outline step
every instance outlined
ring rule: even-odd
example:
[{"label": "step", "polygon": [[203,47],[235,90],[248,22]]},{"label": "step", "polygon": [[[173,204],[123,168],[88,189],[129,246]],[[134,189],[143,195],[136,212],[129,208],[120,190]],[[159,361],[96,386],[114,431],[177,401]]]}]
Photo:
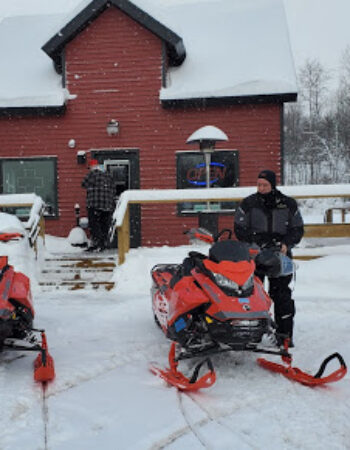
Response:
[{"label": "step", "polygon": [[101,253],[97,254],[89,254],[85,253],[73,254],[61,254],[57,253],[51,255],[45,259],[44,266],[39,279],[39,285],[42,291],[47,291],[61,289],[75,290],[80,289],[101,289],[109,290],[114,287],[114,283],[111,279],[113,275],[114,269],[116,267],[115,256]]},{"label": "step", "polygon": [[39,278],[39,282],[45,282],[72,281],[84,281],[88,282],[97,281],[97,282],[104,281],[109,281],[113,275],[113,271],[105,272],[107,271],[92,271],[88,272],[82,271],[57,271],[55,272],[42,272]]},{"label": "step", "polygon": [[62,267],[90,268],[114,268],[116,265],[115,261],[111,258],[112,259],[94,258],[64,258],[58,259],[60,258],[51,259],[53,258],[45,259],[45,263],[51,267],[59,266]]},{"label": "step", "polygon": [[57,290],[71,290],[92,289],[96,290],[99,289],[104,289],[108,291],[112,289],[115,285],[115,283],[110,281],[106,281],[86,282],[87,281],[73,281],[51,282],[38,282],[42,292],[47,292]]}]

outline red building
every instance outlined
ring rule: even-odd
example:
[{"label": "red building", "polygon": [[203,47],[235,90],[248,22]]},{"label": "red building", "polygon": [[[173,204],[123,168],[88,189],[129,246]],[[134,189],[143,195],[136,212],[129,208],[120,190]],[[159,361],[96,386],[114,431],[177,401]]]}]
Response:
[{"label": "red building", "polygon": [[[75,224],[74,205],[78,202],[85,213],[85,191],[80,187],[90,158],[96,158],[117,176],[121,191],[126,189],[201,188],[204,182],[203,156],[195,145],[186,145],[187,138],[197,129],[206,125],[214,125],[226,133],[230,141],[219,143],[212,159],[212,186],[224,187],[255,184],[257,172],[263,168],[270,168],[280,174],[283,157],[283,104],[296,99],[296,83],[281,0],[256,1],[256,7],[246,8],[243,0],[159,7],[156,0],[93,0],[83,5],[60,25],[61,18],[15,18],[4,20],[0,27],[0,40],[8,37],[0,55],[6,68],[0,89],[0,193],[36,192],[47,202],[46,231],[50,234],[66,236]],[[202,205],[178,205],[132,206],[132,246],[185,243],[182,231],[198,223],[198,215]],[[220,226],[232,226],[232,204],[217,205]],[[110,121],[117,121],[115,134],[106,133]],[[22,39],[13,39],[15,28]]]}]

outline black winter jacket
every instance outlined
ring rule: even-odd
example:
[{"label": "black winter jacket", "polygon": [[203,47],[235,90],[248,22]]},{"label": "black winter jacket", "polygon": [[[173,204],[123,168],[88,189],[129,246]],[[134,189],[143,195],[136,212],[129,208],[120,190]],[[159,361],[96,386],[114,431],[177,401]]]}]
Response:
[{"label": "black winter jacket", "polygon": [[243,241],[250,243],[255,243],[261,246],[269,246],[277,243],[286,244],[289,250],[300,241],[304,233],[303,221],[296,202],[294,199],[283,194],[276,189],[268,194],[263,195],[258,193],[251,195],[243,200],[240,205],[235,214],[234,223],[234,229],[237,239]]}]

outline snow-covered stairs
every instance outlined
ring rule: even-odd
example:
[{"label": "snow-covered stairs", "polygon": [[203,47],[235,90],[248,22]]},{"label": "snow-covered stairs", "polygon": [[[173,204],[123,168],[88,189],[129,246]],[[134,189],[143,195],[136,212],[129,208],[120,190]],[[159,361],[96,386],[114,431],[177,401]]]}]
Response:
[{"label": "snow-covered stairs", "polygon": [[81,289],[102,289],[109,290],[114,287],[114,283],[112,279],[113,272],[116,265],[116,256],[109,253],[80,253],[78,254],[54,254],[46,258],[40,275],[39,282],[42,291],[50,291],[58,289],[76,290]]}]

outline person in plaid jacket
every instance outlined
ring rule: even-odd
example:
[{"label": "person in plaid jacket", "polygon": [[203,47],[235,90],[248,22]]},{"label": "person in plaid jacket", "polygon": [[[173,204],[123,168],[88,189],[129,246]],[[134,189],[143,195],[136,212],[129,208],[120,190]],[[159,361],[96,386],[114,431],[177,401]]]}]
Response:
[{"label": "person in plaid jacket", "polygon": [[87,190],[87,208],[88,212],[89,228],[91,235],[91,244],[88,249],[90,251],[96,250],[101,251],[106,248],[109,228],[113,211],[114,211],[116,202],[116,182],[111,174],[102,170],[99,166],[97,160],[93,159],[89,163],[90,170],[82,182],[82,187]]}]

